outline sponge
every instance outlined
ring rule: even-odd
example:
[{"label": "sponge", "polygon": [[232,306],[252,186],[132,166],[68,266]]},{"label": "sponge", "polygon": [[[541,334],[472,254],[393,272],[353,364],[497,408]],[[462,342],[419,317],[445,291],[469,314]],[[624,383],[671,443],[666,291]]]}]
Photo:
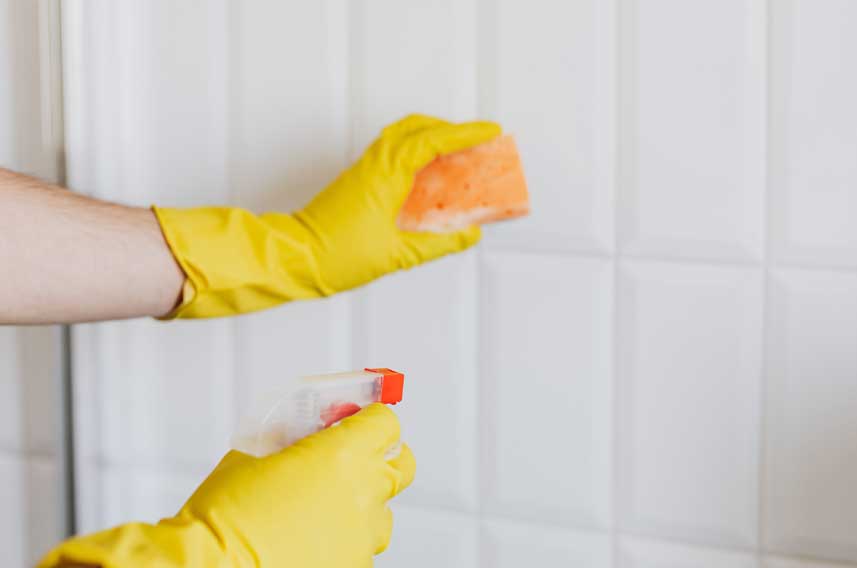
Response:
[{"label": "sponge", "polygon": [[397,223],[400,229],[407,231],[451,232],[476,224],[482,224],[520,217],[528,214],[530,209],[527,187],[518,151],[513,137],[506,135],[469,149],[438,157],[418,172],[412,189],[398,216]]}]

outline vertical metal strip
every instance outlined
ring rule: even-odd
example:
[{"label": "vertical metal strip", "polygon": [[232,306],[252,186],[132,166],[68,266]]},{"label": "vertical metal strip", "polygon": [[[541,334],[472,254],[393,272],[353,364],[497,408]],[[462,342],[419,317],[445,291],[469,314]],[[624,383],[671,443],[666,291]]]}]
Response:
[{"label": "vertical metal strip", "polygon": [[66,537],[76,534],[77,530],[76,514],[77,510],[76,495],[76,490],[74,428],[74,411],[72,349],[72,329],[70,325],[63,325],[60,329],[60,410],[61,414],[60,427],[60,446],[62,471],[61,484],[61,491],[63,502],[63,533]]},{"label": "vertical metal strip", "polygon": [[[50,149],[54,160],[51,165],[56,183],[61,186],[67,185],[65,157],[62,32],[62,5],[60,0],[39,0],[40,67],[41,79],[42,145]],[[59,469],[59,489],[60,501],[58,505],[62,536],[68,537],[76,533],[77,521],[74,438],[73,370],[72,361],[72,330],[70,325],[57,326],[56,340],[57,366],[55,385],[59,392],[59,414],[57,438]]]}]

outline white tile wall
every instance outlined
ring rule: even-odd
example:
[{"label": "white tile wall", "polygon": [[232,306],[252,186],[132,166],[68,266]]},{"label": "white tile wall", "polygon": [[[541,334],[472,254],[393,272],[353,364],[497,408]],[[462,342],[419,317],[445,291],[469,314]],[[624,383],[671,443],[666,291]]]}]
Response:
[{"label": "white tile wall", "polygon": [[56,330],[46,327],[17,328],[11,327],[0,327],[0,450],[37,453],[43,455],[55,453],[57,446],[59,394],[57,390],[57,355],[55,347],[58,338]]},{"label": "white tile wall", "polygon": [[762,311],[761,273],[756,269],[655,262],[627,262],[620,265],[618,287],[618,378],[619,504],[622,525],[630,529],[734,546],[754,546],[757,540],[760,358]]},{"label": "white tile wall", "polygon": [[494,513],[605,527],[610,525],[611,441],[610,415],[611,397],[612,270],[609,261],[529,254],[499,253],[486,256],[481,304],[482,370],[481,409],[483,461],[480,479],[485,510]]},{"label": "white tile wall", "polygon": [[[369,291],[366,309],[366,352],[360,355],[369,367],[383,366],[407,370],[407,394],[400,406],[403,432],[414,452],[426,458],[420,460],[420,473],[412,488],[402,498],[402,503],[441,506],[475,512],[478,500],[477,468],[478,458],[478,390],[476,370],[477,356],[475,317],[475,282],[477,267],[475,255],[469,254],[436,262],[419,271],[408,271],[380,282]],[[444,420],[439,422],[433,418],[443,408]]]},{"label": "white tile wall", "polygon": [[773,245],[776,257],[781,260],[810,264],[857,266],[857,225],[853,221],[853,214],[857,207],[857,194],[854,190],[854,181],[857,176],[857,114],[853,101],[857,98],[857,75],[844,71],[842,57],[857,50],[857,41],[852,26],[857,16],[857,4],[846,0],[786,0],[772,3],[772,32],[771,73],[772,87],[778,95],[772,100],[771,144],[772,206]]},{"label": "white tile wall", "polygon": [[618,231],[620,248],[627,253],[679,257],[706,257],[734,260],[757,259],[762,252],[764,171],[765,17],[763,0],[625,0],[620,2],[619,31],[620,57],[619,106],[620,110]]},{"label": "white tile wall", "polygon": [[[233,426],[233,372],[230,327],[223,325],[208,326],[197,322],[168,325],[141,320],[99,327],[97,336],[104,348],[99,354],[99,369],[96,377],[101,404],[98,410],[101,442],[100,451],[91,455],[126,463],[155,462],[196,464],[207,462],[228,448],[226,444]],[[90,457],[83,446],[83,455]]]},{"label": "white tile wall", "polygon": [[613,245],[612,176],[610,165],[613,140],[612,125],[613,75],[611,71],[613,0],[577,0],[569,2],[499,0],[483,3],[481,15],[484,23],[478,32],[482,35],[481,100],[484,114],[500,121],[506,130],[514,134],[527,167],[528,182],[540,190],[532,192],[532,214],[530,218],[511,224],[489,228],[486,246],[533,250],[609,250]]},{"label": "white tile wall", "polygon": [[57,541],[61,532],[61,520],[58,514],[58,504],[60,497],[57,490],[57,478],[59,474],[56,459],[52,457],[32,458],[0,452],[0,545],[6,566],[18,567],[31,566]]},{"label": "white tile wall", "polygon": [[482,555],[483,565],[498,568],[515,568],[528,565],[536,559],[541,568],[608,568],[612,566],[612,541],[605,533],[595,532],[580,532],[532,523],[516,523],[503,520],[493,520],[483,523],[482,536]]},{"label": "white tile wall", "polygon": [[106,527],[119,524],[129,518],[154,523],[162,518],[176,514],[197,486],[205,479],[205,473],[200,471],[194,473],[169,468],[130,467],[107,465],[102,468],[100,488],[100,496],[102,507],[102,521]]},{"label": "white tile wall", "polygon": [[350,71],[352,84],[349,103],[353,113],[354,151],[361,151],[385,124],[415,111],[461,120],[476,118],[476,0],[440,0],[433,2],[402,2],[395,0],[360,0],[351,3]]},{"label": "white tile wall", "polygon": [[763,563],[763,568],[841,568],[846,565],[840,564],[834,564],[810,561],[801,561],[792,559],[777,557],[768,557]]},{"label": "white tile wall", "polygon": [[[46,327],[15,328],[0,326],[0,549],[3,553],[3,564],[15,568],[32,565],[63,532],[58,441],[59,419],[58,329]],[[22,171],[54,182],[62,169],[58,151],[62,135],[57,85],[59,67],[50,60],[56,54],[50,42],[48,4],[23,0],[0,0],[0,167]],[[0,279],[8,268],[0,268]]]},{"label": "white tile wall", "polygon": [[477,566],[479,561],[478,538],[478,523],[472,516],[427,509],[393,505],[395,523],[392,541],[390,547],[378,557],[375,564],[377,568],[397,568],[403,566],[418,568],[432,568],[439,566],[454,568],[466,568]]},{"label": "white tile wall", "polygon": [[768,437],[766,488],[767,542],[772,549],[857,562],[857,542],[854,529],[857,525],[857,497],[853,489],[857,471],[857,415],[854,408],[857,394],[857,274],[819,271],[781,270],[774,273],[770,291],[772,308],[769,326],[768,405],[767,433]]},{"label": "white tile wall", "polygon": [[652,541],[635,538],[622,538],[619,543],[618,568],[756,568],[760,565],[753,555],[720,550],[690,547],[686,545]]},{"label": "white tile wall", "polygon": [[418,479],[396,503],[395,539],[378,566],[574,566],[648,568],[822,567],[820,558],[857,563],[854,496],[857,368],[857,264],[855,140],[854,75],[850,71],[857,14],[848,0],[540,0],[251,2],[126,2],[64,4],[69,168],[74,187],[124,201],[180,204],[226,202],[258,209],[298,207],[362,150],[383,124],[415,110],[457,119],[495,116],[519,139],[533,194],[532,218],[488,229],[482,249],[386,279],[332,300],[297,304],[227,322],[161,325],[143,321],[75,329],[81,525],[88,530],[121,520],[169,515],[220,454],[236,414],[267,386],[287,375],[373,365],[401,366],[409,376],[405,401],[397,409],[419,462]]}]

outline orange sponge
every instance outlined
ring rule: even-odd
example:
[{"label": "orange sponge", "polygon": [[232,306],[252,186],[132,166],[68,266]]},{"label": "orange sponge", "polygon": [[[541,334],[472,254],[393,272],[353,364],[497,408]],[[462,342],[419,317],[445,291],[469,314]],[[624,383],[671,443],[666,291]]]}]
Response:
[{"label": "orange sponge", "polygon": [[511,136],[503,136],[472,148],[437,158],[417,174],[414,185],[398,216],[397,223],[400,229],[407,231],[422,231],[445,232],[458,230],[474,224],[481,224],[524,216],[529,213],[529,197],[520,159],[514,140]]}]

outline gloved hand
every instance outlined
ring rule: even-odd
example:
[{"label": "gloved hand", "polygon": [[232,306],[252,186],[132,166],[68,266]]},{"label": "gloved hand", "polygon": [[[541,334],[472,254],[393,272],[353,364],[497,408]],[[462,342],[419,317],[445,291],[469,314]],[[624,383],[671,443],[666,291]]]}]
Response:
[{"label": "gloved hand", "polygon": [[258,459],[236,451],[229,452],[176,516],[153,525],[134,523],[64,542],[41,561],[40,567],[92,565],[110,568],[202,566],[207,567],[236,567],[240,566],[322,568],[371,568],[373,555],[385,550],[391,537],[392,515],[386,503],[412,481],[415,470],[414,457],[404,444],[398,457],[387,462],[384,453],[398,442],[400,429],[396,415],[384,405],[373,404],[335,426],[306,438],[276,454]]},{"label": "gloved hand", "polygon": [[354,288],[390,272],[405,269],[452,252],[458,252],[478,242],[481,233],[478,227],[451,234],[409,233],[398,230],[395,219],[410,190],[416,173],[439,155],[455,152],[499,136],[501,127],[489,122],[454,124],[426,116],[412,115],[386,128],[363,156],[303,209],[293,214],[272,213],[256,216],[242,209],[209,207],[183,210],[153,207],[168,244],[188,278],[181,304],[168,317],[194,318],[226,316],[268,308],[287,301],[319,297]]}]

